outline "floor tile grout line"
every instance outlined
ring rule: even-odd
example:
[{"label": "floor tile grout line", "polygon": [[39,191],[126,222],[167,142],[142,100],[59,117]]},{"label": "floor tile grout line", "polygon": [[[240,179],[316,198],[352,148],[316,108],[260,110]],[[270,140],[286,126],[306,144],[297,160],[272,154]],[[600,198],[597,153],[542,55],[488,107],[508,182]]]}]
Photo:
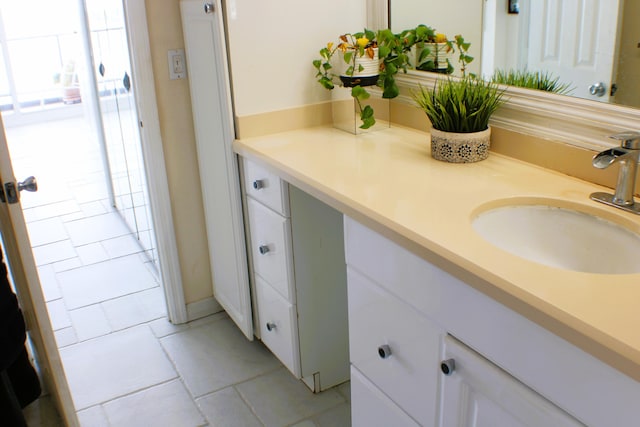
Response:
[{"label": "floor tile grout line", "polygon": [[[91,341],[109,336],[117,333],[126,331],[130,329],[146,325],[163,317],[160,317],[143,322],[131,325],[120,329],[114,330],[111,324],[108,325],[113,329],[110,332],[83,340],[79,340],[75,343],[60,347],[57,349],[67,348],[81,344],[87,343]],[[74,325],[67,327],[58,329],[53,332],[56,332],[65,329],[73,328],[76,333]],[[155,335],[152,329],[152,335],[154,339],[158,339]],[[99,305],[102,303],[91,304],[94,305]],[[82,308],[90,307],[91,306],[86,306]],[[108,317],[107,320],[108,323]]]},{"label": "floor tile grout line", "polygon": [[117,400],[137,394],[151,389],[160,386],[168,384],[181,378],[176,371],[176,376],[172,378],[162,381],[158,383],[146,386],[136,390],[132,391],[126,393],[104,401],[98,403],[85,408],[79,409],[76,408],[76,414],[81,411],[94,407],[98,406],[102,407],[103,410],[108,418],[104,405],[108,404]]},{"label": "floor tile grout line", "polygon": [[[269,370],[265,370],[265,371],[246,379],[215,389],[202,394],[203,395],[193,395],[195,399],[200,399],[211,395],[232,386],[234,387],[257,379],[258,378],[274,373],[282,369],[287,369],[280,363],[282,362],[278,361],[279,365],[274,368]],[[241,393],[238,391],[239,395]]]},{"label": "floor tile grout line", "polygon": [[[89,306],[105,302],[111,301],[116,299],[125,297],[133,295],[137,293],[146,291],[159,287],[159,286],[160,285],[156,284],[154,286],[127,293],[125,293],[116,297],[106,299],[88,304],[83,305],[69,309],[66,311],[70,311],[82,308],[85,308]],[[64,299],[64,295],[63,294],[62,299]]]},{"label": "floor tile grout line", "polygon": [[[237,383],[232,385],[231,386],[235,392],[240,398],[262,426],[265,427],[266,425],[263,421],[259,416],[252,405],[249,402],[242,394],[237,388],[236,386],[242,383],[244,383],[242,381],[241,383]],[[258,378],[260,376],[258,376],[254,378]],[[266,375],[266,373],[261,375]]]},{"label": "floor tile grout line", "polygon": [[[211,423],[204,413],[193,394],[187,385],[177,366],[175,362],[163,344],[162,345],[161,338],[155,337],[162,350],[165,355],[171,364],[179,379],[188,395],[200,414],[207,423],[207,425]],[[155,338],[153,330],[149,324],[148,326]]]},{"label": "floor tile grout line", "polygon": [[[105,260],[89,264],[83,264],[79,256],[74,257],[48,263],[37,265],[38,268],[48,266],[55,264],[59,262],[63,262],[71,260],[76,259],[80,260],[81,265],[65,270],[59,271],[55,273],[58,274],[80,269],[86,267],[94,266],[98,264],[105,263],[116,260],[121,259],[128,257],[132,257],[137,256],[143,253],[145,251],[141,251],[115,256]],[[105,240],[101,240],[93,243],[99,243]],[[142,264],[147,264],[147,262],[142,262]],[[78,247],[78,246],[73,246],[74,249]],[[87,244],[93,244],[92,242]],[[81,246],[85,245],[80,245]]]}]

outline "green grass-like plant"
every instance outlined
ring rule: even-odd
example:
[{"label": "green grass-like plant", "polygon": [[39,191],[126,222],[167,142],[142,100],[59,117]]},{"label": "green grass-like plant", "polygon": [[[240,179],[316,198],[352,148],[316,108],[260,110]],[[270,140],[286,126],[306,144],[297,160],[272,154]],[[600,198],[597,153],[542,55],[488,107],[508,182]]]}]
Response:
[{"label": "green grass-like plant", "polygon": [[504,102],[504,91],[495,84],[471,76],[467,76],[460,79],[443,79],[436,81],[434,88],[430,90],[420,86],[420,90],[413,93],[413,98],[416,103],[426,114],[435,129],[446,132],[465,133],[479,132],[487,129],[490,117]]},{"label": "green grass-like plant", "polygon": [[561,83],[558,78],[548,72],[538,71],[514,70],[504,71],[506,70],[496,70],[491,78],[492,82],[501,84],[545,91],[557,94],[566,95],[571,93],[574,89],[567,83]]}]

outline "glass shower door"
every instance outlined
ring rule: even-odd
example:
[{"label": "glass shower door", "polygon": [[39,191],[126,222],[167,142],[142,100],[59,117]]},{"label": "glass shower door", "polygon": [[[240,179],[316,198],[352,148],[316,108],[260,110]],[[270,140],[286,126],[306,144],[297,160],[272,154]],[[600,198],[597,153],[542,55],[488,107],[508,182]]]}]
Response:
[{"label": "glass shower door", "polygon": [[130,229],[136,236],[150,260],[157,264],[157,253],[149,202],[136,106],[123,9],[122,3],[116,0],[86,1],[94,67],[97,80],[106,147],[113,189],[113,204]]}]

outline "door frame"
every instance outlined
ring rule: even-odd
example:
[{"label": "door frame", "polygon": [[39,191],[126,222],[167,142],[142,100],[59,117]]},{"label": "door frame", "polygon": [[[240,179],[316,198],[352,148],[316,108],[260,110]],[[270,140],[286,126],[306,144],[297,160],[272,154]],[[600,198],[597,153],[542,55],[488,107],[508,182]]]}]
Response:
[{"label": "door frame", "polygon": [[144,0],[124,0],[123,4],[132,71],[132,80],[139,120],[142,149],[150,201],[152,217],[157,244],[161,278],[163,285],[169,320],[175,324],[186,323],[188,319],[183,287],[168,184],[157,104],[145,4]]},{"label": "door frame", "polygon": [[[140,123],[141,141],[156,237],[160,267],[169,320],[173,323],[184,323],[188,320],[171,208],[171,204],[158,115],[144,0],[124,0],[123,4],[127,29],[134,88],[137,94],[136,101]],[[11,205],[3,204],[0,208],[0,220],[7,252],[6,257],[10,264],[19,299],[42,372],[43,379],[55,398],[61,416],[70,427],[79,426],[76,413],[49,318],[30,244],[21,245],[19,241],[30,242],[20,204]],[[0,167],[3,171],[2,182],[14,180],[9,152],[0,145]],[[0,136],[5,148],[4,126],[0,116]]]}]

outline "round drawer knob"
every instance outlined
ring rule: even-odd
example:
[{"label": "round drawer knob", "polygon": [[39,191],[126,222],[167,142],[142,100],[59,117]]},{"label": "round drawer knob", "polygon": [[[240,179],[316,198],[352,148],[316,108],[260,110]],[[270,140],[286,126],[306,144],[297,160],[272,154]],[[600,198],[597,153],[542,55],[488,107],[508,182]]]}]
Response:
[{"label": "round drawer knob", "polygon": [[266,327],[268,331],[272,331],[276,329],[276,324],[272,322],[267,322],[266,325]]},{"label": "round drawer knob", "polygon": [[263,180],[255,180],[252,185],[255,190],[259,190],[265,187],[264,182]]},{"label": "round drawer knob", "polygon": [[380,358],[385,359],[389,358],[392,354],[392,352],[390,346],[385,344],[378,347],[378,353],[380,357]]},{"label": "round drawer knob", "polygon": [[440,367],[443,374],[447,375],[451,375],[455,370],[455,360],[453,359],[448,359],[443,361],[442,360]]},{"label": "round drawer knob", "polygon": [[262,245],[258,247],[260,254],[264,255],[268,253],[270,250],[268,245]]}]

